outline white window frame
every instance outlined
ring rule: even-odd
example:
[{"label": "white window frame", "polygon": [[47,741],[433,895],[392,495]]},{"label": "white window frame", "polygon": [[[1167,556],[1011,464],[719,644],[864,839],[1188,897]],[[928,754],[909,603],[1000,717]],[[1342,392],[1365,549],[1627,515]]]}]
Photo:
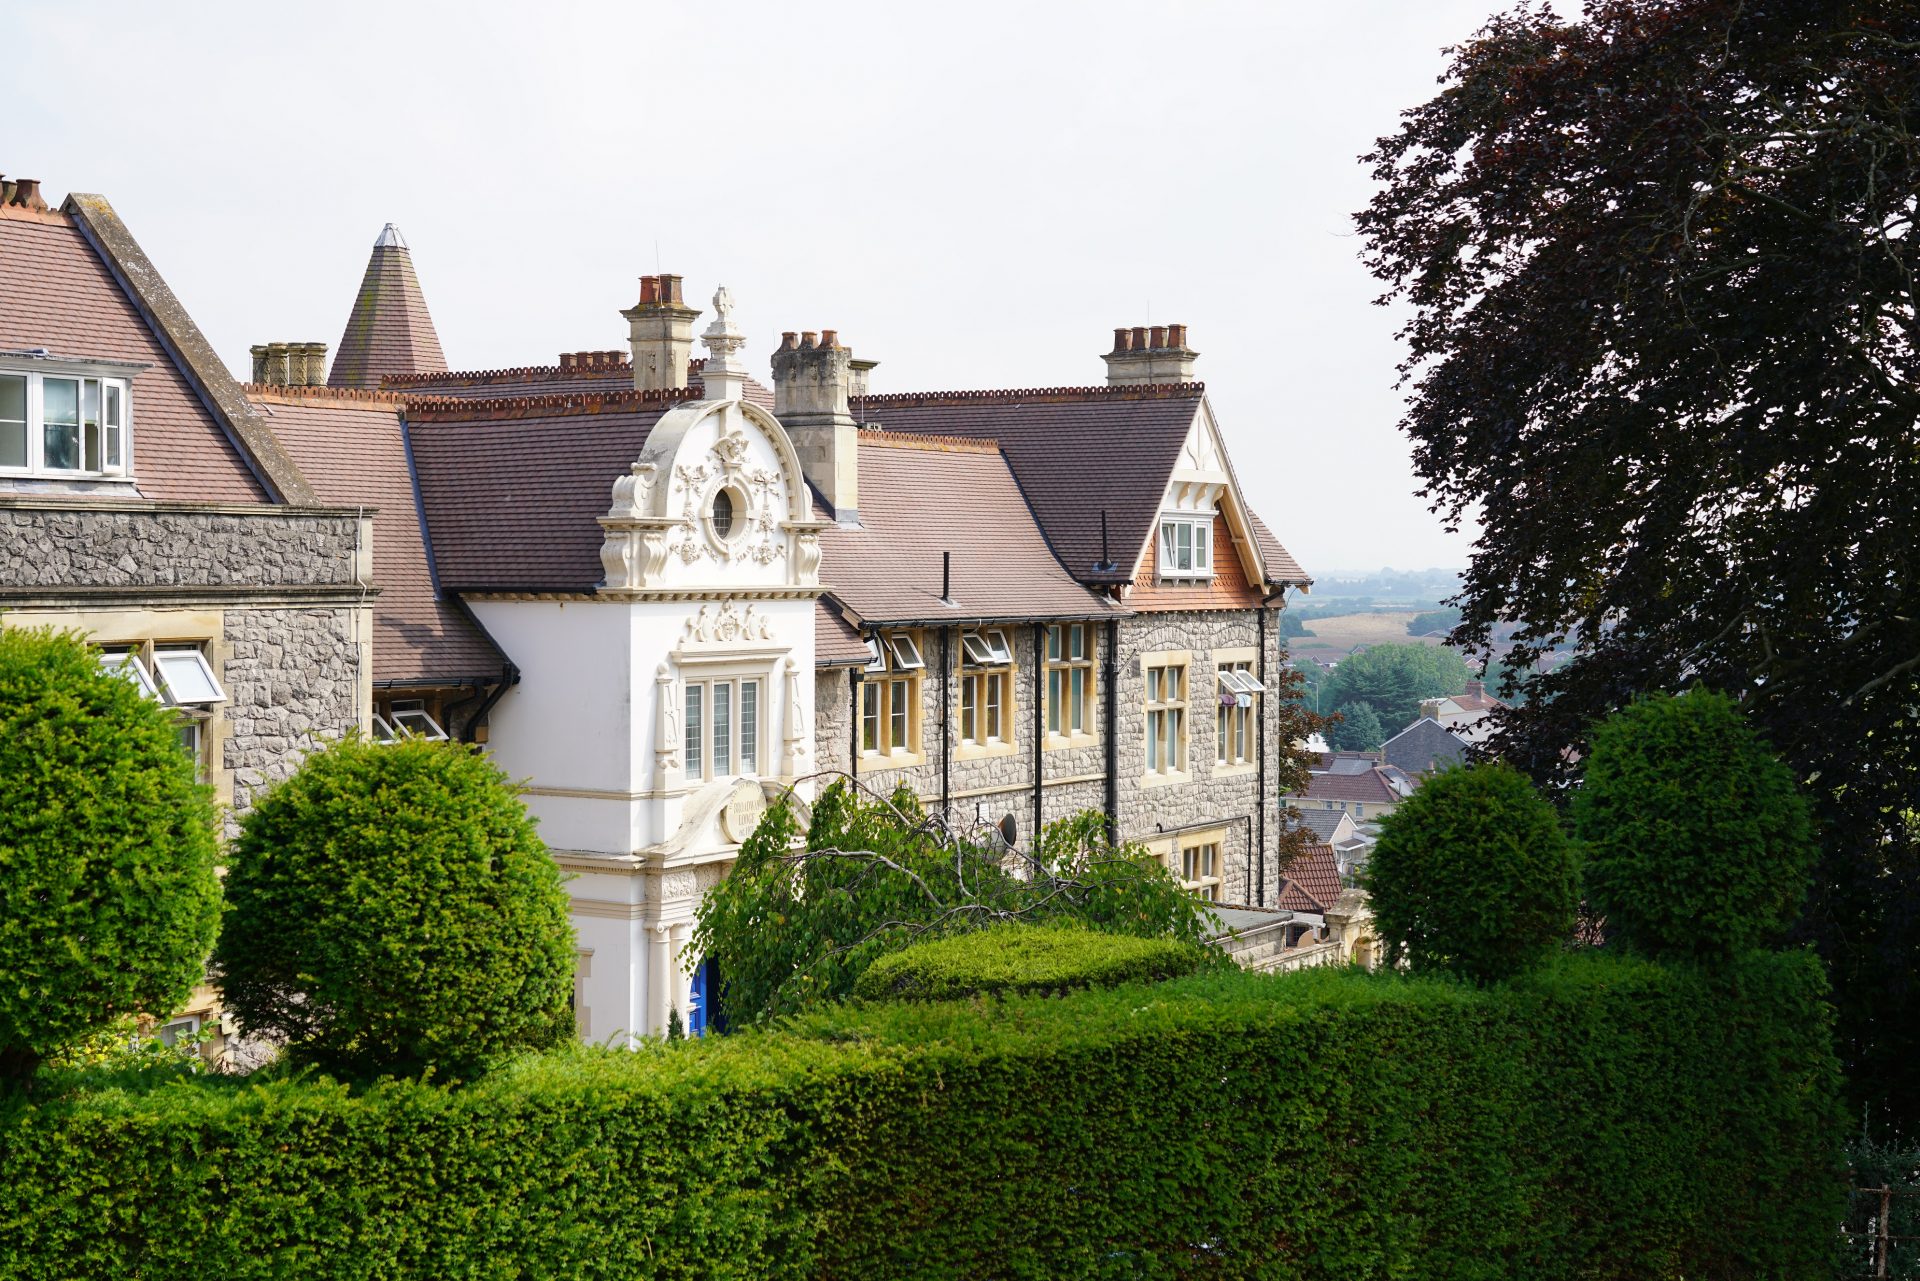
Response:
[{"label": "white window frame", "polygon": [[[706,672],[694,667],[685,674],[679,692],[683,716],[682,749],[685,778],[696,781],[717,778],[766,778],[768,693],[772,681],[764,670],[729,670]],[[724,774],[718,770],[716,730],[721,728],[715,713],[718,688],[727,689],[727,708],[725,730],[726,757]],[[750,686],[754,689],[752,722],[749,727],[743,690]],[[700,714],[696,723],[691,695],[698,691]]]},{"label": "white window frame", "polygon": [[[95,480],[130,480],[133,438],[131,380],[122,369],[86,363],[60,364],[49,367],[25,367],[15,363],[0,363],[0,376],[24,378],[24,404],[25,458],[22,464],[0,464],[0,476]],[[81,412],[79,448],[82,466],[77,468],[59,468],[46,465],[45,381],[49,379],[76,382]],[[87,384],[98,387],[98,417],[90,433],[85,418]],[[97,435],[96,455],[99,467],[85,467],[90,435]],[[117,391],[121,422],[109,422],[108,412]],[[20,420],[6,419],[9,425]],[[117,460],[112,458],[117,444]]]},{"label": "white window frame", "polygon": [[902,632],[889,634],[886,639],[892,660],[892,669],[896,671],[916,671],[925,669],[925,662],[916,639],[909,633]]},{"label": "white window frame", "polygon": [[98,657],[101,668],[108,673],[130,679],[145,697],[157,702],[164,701],[151,675],[134,646],[110,646],[101,647]]},{"label": "white window frame", "polygon": [[1156,541],[1158,576],[1164,579],[1207,579],[1213,577],[1213,513],[1197,514],[1162,514]]},{"label": "white window frame", "polygon": [[[198,644],[157,642],[154,646],[152,674],[158,687],[165,693],[168,704],[175,707],[204,707],[229,700],[206,656],[204,647]],[[181,691],[175,689],[175,680],[168,675],[167,668],[175,659],[191,659],[189,665],[214,691],[211,697],[182,698]]]},{"label": "white window frame", "polygon": [[1252,673],[1252,659],[1243,653],[1216,656],[1216,676],[1220,693],[1216,710],[1216,772],[1257,765],[1257,716],[1259,696],[1265,692],[1265,687]]}]

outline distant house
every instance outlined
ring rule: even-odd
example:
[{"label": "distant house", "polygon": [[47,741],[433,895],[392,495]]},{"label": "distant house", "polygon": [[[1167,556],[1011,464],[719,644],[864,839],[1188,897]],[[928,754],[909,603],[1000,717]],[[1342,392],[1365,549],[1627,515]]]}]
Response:
[{"label": "distant house", "polygon": [[1313,843],[1326,845],[1334,851],[1338,869],[1343,877],[1350,877],[1357,868],[1364,865],[1373,840],[1361,833],[1352,816],[1342,809],[1305,809],[1299,811],[1298,826],[1312,832]]},{"label": "distant house", "polygon": [[1364,754],[1335,753],[1321,758],[1324,767],[1313,771],[1307,788],[1302,792],[1282,797],[1282,803],[1293,806],[1304,814],[1314,811],[1338,811],[1346,813],[1357,823],[1375,819],[1395,809],[1414,790],[1411,781],[1404,772]]},{"label": "distant house", "polygon": [[1433,720],[1468,744],[1478,743],[1491,732],[1490,716],[1493,710],[1506,706],[1502,701],[1486,693],[1484,680],[1469,680],[1463,693],[1453,696],[1426,700],[1421,703],[1421,717]]},{"label": "distant house", "polygon": [[1434,719],[1423,716],[1386,741],[1382,749],[1386,763],[1398,768],[1416,779],[1440,769],[1462,762],[1468,754],[1470,744]]}]

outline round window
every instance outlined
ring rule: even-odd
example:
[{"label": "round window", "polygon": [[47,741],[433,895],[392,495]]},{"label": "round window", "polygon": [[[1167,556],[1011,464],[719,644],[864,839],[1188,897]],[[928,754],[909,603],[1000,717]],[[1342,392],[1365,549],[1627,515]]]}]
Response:
[{"label": "round window", "polygon": [[714,497],[710,517],[712,528],[717,537],[724,539],[729,537],[733,528],[735,515],[733,495],[727,490],[722,488]]}]

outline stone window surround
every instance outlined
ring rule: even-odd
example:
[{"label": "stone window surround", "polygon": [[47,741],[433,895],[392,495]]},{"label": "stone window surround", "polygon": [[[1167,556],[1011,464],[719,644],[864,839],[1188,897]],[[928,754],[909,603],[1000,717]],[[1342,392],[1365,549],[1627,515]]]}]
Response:
[{"label": "stone window surround", "polygon": [[[1147,842],[1147,849],[1187,891],[1192,892],[1209,887],[1214,889],[1213,903],[1224,901],[1229,830],[1227,825],[1193,830]],[[1212,846],[1214,851],[1213,875],[1199,880],[1188,880],[1184,874],[1186,853]]]},{"label": "stone window surround", "polygon": [[[1249,721],[1249,737],[1254,741],[1256,757],[1244,761],[1225,762],[1221,759],[1225,749],[1225,743],[1216,741],[1211,778],[1230,778],[1253,774],[1258,768],[1259,733],[1253,728],[1258,723],[1260,711],[1259,695],[1255,695],[1255,705],[1247,710]],[[1258,653],[1256,646],[1218,648],[1212,652],[1215,674],[1215,694],[1217,707],[1218,685],[1218,672],[1223,667],[1245,664],[1251,673],[1257,669]],[[1216,737],[1220,718],[1216,714],[1215,721]]]},{"label": "stone window surround", "polygon": [[[685,695],[688,684],[710,687],[715,682],[757,681],[759,685],[756,712],[756,771],[749,776],[736,769],[728,777],[774,777],[769,768],[769,718],[778,707],[773,701],[782,662],[788,650],[754,650],[751,656],[740,653],[681,653],[674,655],[678,678],[672,696],[679,700],[684,733]],[[681,776],[692,786],[709,782],[710,755],[705,759],[701,773],[696,777],[692,771],[693,762],[682,757]],[[703,748],[711,751],[710,702],[704,708],[708,724],[703,725]],[[732,757],[737,767],[740,759],[738,741],[733,744]],[[732,713],[737,723],[737,706]]]},{"label": "stone window surround", "polygon": [[[856,729],[860,746],[855,771],[912,767],[926,764],[922,707],[926,646],[924,633],[916,629],[891,629],[877,633],[882,667],[865,672],[860,681],[860,704]],[[894,682],[905,681],[906,721],[905,746],[889,742]],[[924,661],[921,666],[901,671],[895,669],[893,642],[894,636],[908,636]],[[870,699],[877,710],[876,742],[889,744],[885,750],[868,749],[866,730],[867,712]]]},{"label": "stone window surround", "polygon": [[[1057,627],[1061,638],[1062,657],[1058,660],[1048,657],[1042,658],[1044,698],[1049,700],[1044,735],[1044,750],[1056,751],[1097,745],[1100,741],[1097,729],[1100,722],[1099,679],[1099,663],[1100,629],[1092,622],[1050,624],[1042,643],[1050,647],[1052,635]],[[1088,711],[1085,729],[1053,732],[1050,700],[1051,674],[1056,671],[1062,672],[1063,697],[1070,699],[1069,673],[1076,669],[1085,671],[1085,705]],[[1073,627],[1082,627],[1085,644],[1082,659],[1068,658],[1068,638]]]},{"label": "stone window surround", "polygon": [[[1192,769],[1192,680],[1193,652],[1188,650],[1145,651],[1138,657],[1143,693],[1143,710],[1140,749],[1141,772],[1139,782],[1141,789],[1190,782],[1194,776]],[[1149,669],[1161,667],[1177,667],[1183,670],[1183,700],[1164,706],[1179,709],[1181,716],[1182,759],[1187,768],[1152,770],[1148,765],[1155,704],[1144,701]]]},{"label": "stone window surround", "polygon": [[[953,712],[956,738],[954,756],[955,761],[986,759],[1017,754],[1020,750],[1018,707],[1018,681],[1017,640],[1008,628],[965,628],[958,634],[1000,632],[1010,656],[1005,664],[973,666],[966,657],[964,642],[956,638],[953,647],[953,679],[957,688]],[[984,720],[986,710],[984,696],[988,682],[997,679],[1001,685],[1000,734],[997,738],[971,739],[965,736],[964,708],[967,684],[971,682],[977,686],[976,717]]]}]

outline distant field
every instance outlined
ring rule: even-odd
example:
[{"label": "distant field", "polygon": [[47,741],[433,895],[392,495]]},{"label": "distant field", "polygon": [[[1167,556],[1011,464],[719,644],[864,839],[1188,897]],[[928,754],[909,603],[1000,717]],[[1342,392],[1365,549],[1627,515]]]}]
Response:
[{"label": "distant field", "polygon": [[1438,645],[1438,640],[1423,640],[1407,635],[1407,625],[1419,610],[1372,611],[1311,620],[1305,624],[1312,636],[1289,638],[1290,648],[1296,652],[1328,648],[1346,651],[1359,644],[1414,643]]}]

